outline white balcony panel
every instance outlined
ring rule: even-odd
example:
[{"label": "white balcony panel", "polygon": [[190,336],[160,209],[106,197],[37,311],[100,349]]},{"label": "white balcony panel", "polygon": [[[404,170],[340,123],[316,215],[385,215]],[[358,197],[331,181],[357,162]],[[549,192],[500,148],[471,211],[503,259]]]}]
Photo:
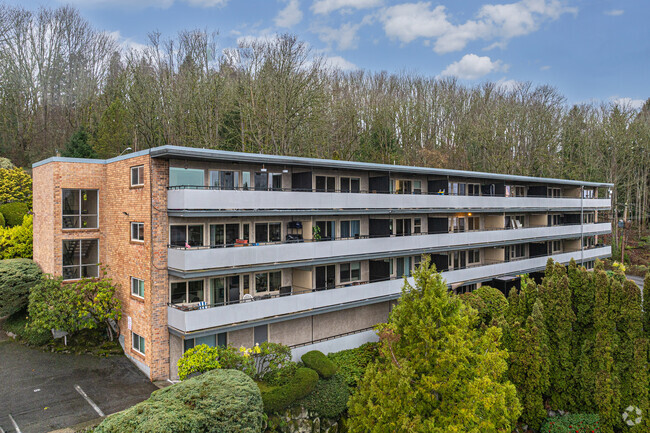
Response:
[{"label": "white balcony panel", "polygon": [[208,190],[180,189],[168,191],[168,210],[195,210],[290,209],[298,210],[319,209],[414,209],[418,208],[429,209],[505,209],[513,208],[522,209],[580,209],[582,205],[587,208],[610,209],[611,199],[550,198],[542,197],[512,197],[417,195],[355,193],[331,193],[264,191]]},{"label": "white balcony panel", "polygon": [[363,344],[370,342],[375,342],[379,341],[379,337],[374,330],[370,330],[362,332],[318,342],[302,346],[292,349],[292,359],[295,363],[301,361],[301,357],[306,353],[313,350],[317,350],[325,354],[359,347]]},{"label": "white balcony panel", "polygon": [[[190,332],[232,324],[252,321],[304,311],[340,305],[342,309],[345,304],[364,301],[384,297],[394,297],[400,293],[403,284],[403,280],[392,280],[289,296],[192,311],[183,311],[168,306],[168,325],[182,332]],[[517,274],[545,267],[548,257],[535,258],[458,270],[443,272],[443,276],[449,284],[478,280],[501,275]],[[611,247],[607,246],[578,252],[556,254],[551,256],[554,260],[565,263],[569,262],[571,258],[587,260],[611,256]],[[413,284],[413,279],[409,277],[409,282]]]},{"label": "white balcony panel", "polygon": [[[291,262],[346,256],[359,256],[380,252],[396,253],[444,247],[479,245],[530,239],[532,241],[543,238],[581,236],[581,225],[572,225],[502,230],[438,234],[396,237],[327,241],[226,248],[198,249],[168,249],[168,268],[186,272],[211,269]],[[582,229],[585,236],[592,234],[608,232],[612,229],[609,223],[583,224]]]}]

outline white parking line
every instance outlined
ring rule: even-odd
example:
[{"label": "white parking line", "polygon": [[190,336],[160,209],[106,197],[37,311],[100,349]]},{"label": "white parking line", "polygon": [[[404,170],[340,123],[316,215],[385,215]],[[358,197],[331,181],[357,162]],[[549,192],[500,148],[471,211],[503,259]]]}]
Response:
[{"label": "white parking line", "polygon": [[80,386],[75,384],[74,387],[77,392],[86,400],[97,413],[100,417],[104,417],[105,415],[101,410],[87,395],[81,388]]},{"label": "white parking line", "polygon": [[1,426],[0,428],[0,433],[5,433],[3,429],[2,428]]},{"label": "white parking line", "polygon": [[16,433],[21,433],[21,431],[11,414],[8,414],[8,416],[13,426]]}]

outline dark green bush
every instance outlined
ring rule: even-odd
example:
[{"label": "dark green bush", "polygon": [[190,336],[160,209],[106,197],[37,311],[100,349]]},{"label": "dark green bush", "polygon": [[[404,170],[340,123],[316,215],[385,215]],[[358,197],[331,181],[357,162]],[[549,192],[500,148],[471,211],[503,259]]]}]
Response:
[{"label": "dark green bush", "polygon": [[27,306],[30,289],[40,282],[42,276],[42,272],[40,268],[34,261],[27,259],[9,259],[5,260],[0,260],[0,317],[14,314]]},{"label": "dark green bush", "polygon": [[302,355],[301,359],[305,366],[314,370],[323,378],[328,378],[334,375],[337,369],[335,364],[329,359],[321,352],[316,350],[313,350]]},{"label": "dark green bush", "polygon": [[273,387],[267,390],[263,389],[261,394],[264,405],[264,412],[269,413],[278,412],[288,407],[295,401],[304,397],[313,391],[318,383],[319,377],[317,372],[309,368],[302,367],[297,369],[295,374],[291,380],[285,385],[277,387]]},{"label": "dark green bush", "polygon": [[3,329],[16,335],[18,339],[23,341],[32,346],[42,346],[51,341],[53,335],[49,332],[45,332],[34,330],[30,327],[28,327],[27,312],[25,308],[7,318],[3,325]]},{"label": "dark green bush", "polygon": [[293,362],[290,362],[275,370],[271,371],[264,376],[264,382],[272,386],[282,386],[288,383],[294,376],[298,368],[297,364]]},{"label": "dark green bush", "polygon": [[109,416],[95,429],[95,433],[193,433],[197,432],[216,433],[260,433],[263,423],[262,401],[258,387],[250,378],[240,371],[219,369],[210,371],[172,386],[154,392],[149,399],[122,412]]},{"label": "dark green bush", "polygon": [[20,226],[23,222],[23,217],[28,213],[29,209],[28,205],[24,203],[20,202],[13,202],[0,205],[0,212],[4,217],[6,225],[10,227],[16,226]]},{"label": "dark green bush", "polygon": [[337,374],[328,379],[321,378],[312,392],[302,399],[296,401],[295,406],[301,406],[311,412],[316,412],[319,416],[327,418],[337,418],[346,411],[348,399],[350,394],[346,383],[341,375]]},{"label": "dark green bush", "polygon": [[342,376],[347,385],[351,388],[356,388],[358,382],[364,374],[367,365],[379,356],[378,343],[367,343],[357,348],[342,351],[328,354],[328,358],[332,360],[338,367],[338,375]]},{"label": "dark green bush", "polygon": [[542,426],[540,432],[547,433],[599,433],[602,431],[599,423],[599,416],[596,414],[568,414],[560,417],[551,417],[546,420]]}]

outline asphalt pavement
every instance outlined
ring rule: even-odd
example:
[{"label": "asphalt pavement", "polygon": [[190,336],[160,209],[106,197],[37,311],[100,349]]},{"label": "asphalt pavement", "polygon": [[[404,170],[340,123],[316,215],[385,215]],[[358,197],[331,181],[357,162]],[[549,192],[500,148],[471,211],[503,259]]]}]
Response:
[{"label": "asphalt pavement", "polygon": [[75,355],[44,352],[24,346],[13,341],[0,342],[0,432],[41,433],[71,426],[117,412],[146,399],[157,387],[124,356],[116,356],[101,358],[88,355]]}]

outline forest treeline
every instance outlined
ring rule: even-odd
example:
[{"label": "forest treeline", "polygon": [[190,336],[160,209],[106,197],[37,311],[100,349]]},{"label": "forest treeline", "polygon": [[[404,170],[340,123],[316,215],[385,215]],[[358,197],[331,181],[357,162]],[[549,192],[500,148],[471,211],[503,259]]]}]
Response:
[{"label": "forest treeline", "polygon": [[0,153],[24,168],[36,161],[56,154],[75,131],[84,128],[99,157],[113,157],[130,147],[136,150],[167,144],[255,152],[438,167],[611,182],[615,183],[614,208],[619,212],[627,201],[631,218],[644,223],[649,209],[650,151],[650,99],[641,110],[610,103],[595,102],[569,106],[564,96],[552,86],[524,83],[508,86],[488,82],[473,86],[462,85],[454,79],[408,74],[360,71],[346,72],[334,68],[293,35],[245,41],[230,50],[218,46],[218,34],[203,30],[183,31],[171,39],[153,31],[145,48],[126,49],[110,34],[94,27],[72,6],[34,10],[0,4]]}]

